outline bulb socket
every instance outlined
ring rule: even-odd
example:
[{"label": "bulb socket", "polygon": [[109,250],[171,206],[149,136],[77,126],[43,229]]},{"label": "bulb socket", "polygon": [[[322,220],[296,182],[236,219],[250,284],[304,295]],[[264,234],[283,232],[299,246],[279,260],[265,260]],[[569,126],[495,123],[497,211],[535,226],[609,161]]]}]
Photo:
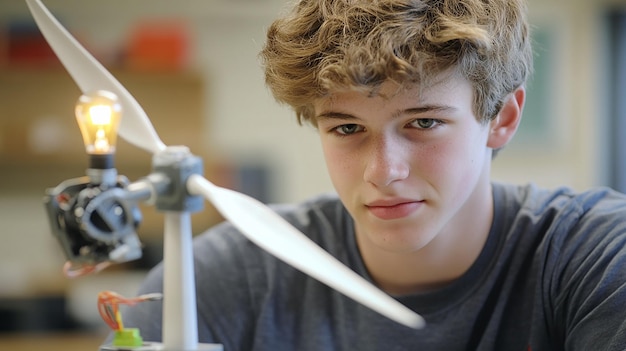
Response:
[{"label": "bulb socket", "polygon": [[114,168],[114,154],[89,154],[89,168],[96,169],[110,169]]}]

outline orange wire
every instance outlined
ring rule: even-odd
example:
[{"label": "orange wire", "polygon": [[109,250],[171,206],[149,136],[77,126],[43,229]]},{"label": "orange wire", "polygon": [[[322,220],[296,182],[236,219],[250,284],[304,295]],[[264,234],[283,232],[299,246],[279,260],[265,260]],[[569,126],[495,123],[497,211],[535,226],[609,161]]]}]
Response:
[{"label": "orange wire", "polygon": [[155,300],[163,298],[161,294],[147,294],[132,298],[126,298],[112,291],[103,291],[98,294],[98,310],[105,323],[115,331],[123,330],[123,324],[119,307],[120,304],[130,305],[131,306],[144,301]]}]

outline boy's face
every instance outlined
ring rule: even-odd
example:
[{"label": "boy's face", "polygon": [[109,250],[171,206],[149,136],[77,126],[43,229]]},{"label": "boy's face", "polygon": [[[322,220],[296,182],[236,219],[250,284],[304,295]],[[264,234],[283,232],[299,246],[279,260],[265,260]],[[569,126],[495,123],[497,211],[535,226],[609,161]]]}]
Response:
[{"label": "boy's face", "polygon": [[471,84],[464,79],[453,77],[437,85],[421,90],[417,88],[396,92],[396,86],[386,82],[378,95],[370,96],[361,92],[341,92],[315,102],[315,114],[324,153],[331,179],[342,201],[354,219],[358,242],[361,250],[381,249],[387,252],[405,253],[416,252],[435,240],[445,245],[463,245],[463,235],[470,234],[471,224],[479,217],[491,222],[491,201],[489,180],[491,149],[487,147],[491,124],[480,124],[473,112],[473,94]]}]

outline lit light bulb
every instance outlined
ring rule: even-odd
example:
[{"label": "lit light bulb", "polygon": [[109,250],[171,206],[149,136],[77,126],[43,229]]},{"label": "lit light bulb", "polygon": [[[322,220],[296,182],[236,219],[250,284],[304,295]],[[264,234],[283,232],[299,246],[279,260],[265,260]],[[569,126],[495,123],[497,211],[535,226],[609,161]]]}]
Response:
[{"label": "lit light bulb", "polygon": [[92,92],[82,95],[78,100],[75,111],[77,119],[83,139],[86,150],[90,156],[91,168],[104,169],[113,167],[113,156],[115,152],[117,137],[117,132],[121,117],[121,106],[116,95],[110,92],[102,90]]}]

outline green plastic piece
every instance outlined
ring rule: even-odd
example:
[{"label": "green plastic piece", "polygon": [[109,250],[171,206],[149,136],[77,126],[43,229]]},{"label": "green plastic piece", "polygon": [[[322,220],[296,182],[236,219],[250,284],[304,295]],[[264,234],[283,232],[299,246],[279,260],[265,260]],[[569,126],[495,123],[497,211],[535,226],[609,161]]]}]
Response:
[{"label": "green plastic piece", "polygon": [[126,328],[115,332],[113,343],[114,346],[135,347],[143,345],[143,340],[140,334],[139,329],[135,328]]}]

